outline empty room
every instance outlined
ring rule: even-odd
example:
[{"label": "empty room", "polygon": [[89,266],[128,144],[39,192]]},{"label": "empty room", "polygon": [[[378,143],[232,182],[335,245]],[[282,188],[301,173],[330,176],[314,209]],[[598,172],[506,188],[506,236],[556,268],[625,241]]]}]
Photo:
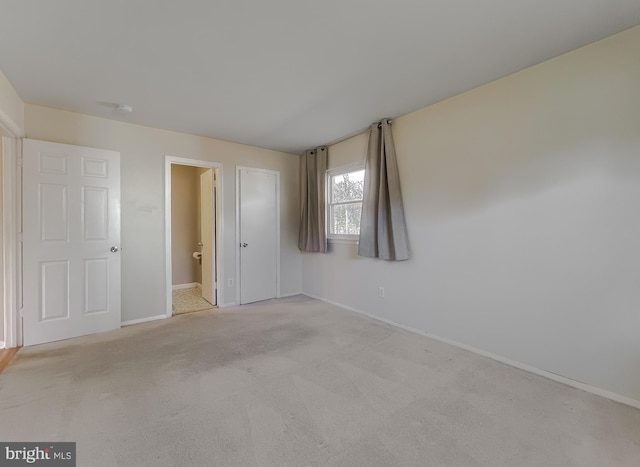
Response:
[{"label": "empty room", "polygon": [[1,0],[0,5],[0,225],[2,318],[0,322],[0,465],[171,466],[638,466],[640,459],[640,3],[636,0],[339,1],[275,0],[203,1]]}]

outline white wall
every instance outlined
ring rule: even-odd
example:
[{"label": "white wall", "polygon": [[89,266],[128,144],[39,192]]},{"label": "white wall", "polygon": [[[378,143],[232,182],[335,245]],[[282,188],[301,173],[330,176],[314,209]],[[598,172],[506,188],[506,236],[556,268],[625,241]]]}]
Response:
[{"label": "white wall", "polygon": [[[223,164],[224,214],[224,278],[220,281],[226,285],[227,279],[235,277],[235,166],[240,165],[281,171],[282,196],[281,209],[281,294],[300,292],[300,257],[297,247],[297,236],[299,212],[298,193],[298,157],[292,155],[248,146],[100,118],[27,104],[25,115],[27,138],[115,150],[121,152],[122,238],[122,321],[139,319],[165,313],[166,308],[165,283],[164,204],[164,167],[166,155],[218,162]],[[235,287],[224,286],[224,305],[235,300]]]},{"label": "white wall", "polygon": [[[403,324],[640,401],[640,62],[639,58],[640,26],[448,100],[394,120],[393,126],[413,259],[395,263],[356,257],[356,246],[335,244],[329,253],[303,255],[303,291]],[[365,158],[367,136],[363,134],[329,148],[330,167]],[[386,287],[386,298],[377,298],[377,286]]]}]

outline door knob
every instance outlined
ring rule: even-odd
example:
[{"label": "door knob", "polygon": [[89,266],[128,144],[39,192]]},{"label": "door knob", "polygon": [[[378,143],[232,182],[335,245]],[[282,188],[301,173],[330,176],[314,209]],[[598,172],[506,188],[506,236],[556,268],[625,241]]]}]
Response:
[{"label": "door knob", "polygon": [[241,243],[240,247],[241,246],[242,247],[246,247],[249,245],[246,243]]},{"label": "door knob", "polygon": [[113,253],[115,253],[120,249],[116,246],[112,246],[110,249],[110,251]]}]

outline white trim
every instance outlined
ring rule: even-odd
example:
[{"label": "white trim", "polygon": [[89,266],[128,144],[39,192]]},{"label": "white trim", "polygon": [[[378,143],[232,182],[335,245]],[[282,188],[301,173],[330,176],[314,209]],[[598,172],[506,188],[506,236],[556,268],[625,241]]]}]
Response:
[{"label": "white trim", "polygon": [[439,341],[444,343],[499,362],[546,378],[617,402],[640,409],[640,401],[600,388],[589,385],[554,373],[489,352],[443,337],[389,320],[340,303],[307,293],[303,292],[304,295],[364,316],[407,331]]},{"label": "white trim", "polygon": [[241,303],[240,298],[240,253],[239,255],[240,242],[240,171],[238,166],[236,166],[235,181],[235,240],[234,245],[235,263],[235,300],[234,304],[238,304]]},{"label": "white trim", "polygon": [[0,248],[2,289],[0,299],[3,309],[4,332],[3,341],[6,348],[22,346],[22,321],[19,317],[22,299],[21,257],[17,254],[21,249],[18,242],[21,241],[21,204],[22,174],[20,166],[21,156],[21,139],[24,135],[23,131],[9,116],[4,110],[0,109],[0,143],[2,147],[2,199],[0,229],[2,228]]},{"label": "white trim", "polygon": [[156,320],[167,319],[167,316],[164,314],[160,314],[162,315],[157,315],[149,317],[144,318],[125,321],[121,321],[121,326],[128,326]]},{"label": "white trim", "polygon": [[[2,259],[3,302],[4,316],[4,341],[7,348],[22,346],[22,328],[19,313],[21,306],[21,259],[18,254],[21,237],[21,194],[22,174],[20,166],[21,156],[21,141],[13,137],[3,136],[1,140],[2,148],[2,236],[1,255]],[[0,114],[0,121],[3,129],[7,129],[7,121],[3,121],[4,116]]]},{"label": "white trim", "polygon": [[21,130],[15,122],[8,116],[6,112],[0,109],[0,130],[4,130],[9,136],[16,138],[20,138],[24,136],[23,132]]},{"label": "white trim", "polygon": [[236,166],[236,213],[235,231],[236,275],[235,285],[236,287],[236,304],[241,304],[240,255],[239,256],[240,234],[240,174],[241,170],[248,170],[275,175],[276,179],[276,298],[280,298],[280,289],[281,285],[280,270],[281,266],[280,261],[280,240],[281,236],[280,221],[280,213],[281,209],[280,204],[280,193],[281,189],[280,184],[280,172],[272,170],[252,167],[240,166]]},{"label": "white trim", "polygon": [[171,251],[171,165],[173,164],[215,169],[216,173],[216,184],[217,188],[216,205],[216,281],[217,285],[216,290],[216,303],[221,303],[224,299],[224,288],[220,286],[224,277],[224,220],[223,209],[224,205],[223,174],[223,165],[222,163],[165,155],[165,265],[166,317],[171,317],[173,313],[172,306],[172,274]]},{"label": "white trim", "polygon": [[0,349],[4,349],[5,347],[5,343],[4,341],[0,341]]},{"label": "white trim", "polygon": [[280,246],[281,238],[281,229],[280,225],[281,219],[281,196],[280,173],[279,171],[274,171],[276,178],[276,286],[277,284],[276,293],[276,298],[281,298],[281,250]]},{"label": "white trim", "polygon": [[299,291],[298,292],[283,294],[282,294],[277,298],[285,298],[300,295],[304,295],[303,292]]},{"label": "white trim", "polygon": [[188,289],[193,288],[200,288],[202,287],[200,283],[194,282],[195,283],[176,284],[172,285],[172,290]]},{"label": "white trim", "polygon": [[358,245],[359,243],[359,236],[354,236],[357,238],[349,238],[335,237],[327,238],[327,242],[329,243],[336,244],[343,244]]},{"label": "white trim", "polygon": [[237,306],[237,302],[228,302],[230,303],[221,304],[220,303],[219,308],[225,308]]}]

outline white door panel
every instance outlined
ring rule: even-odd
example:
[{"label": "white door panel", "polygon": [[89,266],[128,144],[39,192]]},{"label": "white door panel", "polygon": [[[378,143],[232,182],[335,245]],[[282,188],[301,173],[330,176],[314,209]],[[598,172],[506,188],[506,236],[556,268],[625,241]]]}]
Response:
[{"label": "white door panel", "polygon": [[213,169],[209,169],[204,173],[200,175],[201,203],[200,223],[201,227],[202,259],[202,297],[213,305],[216,305],[215,277],[214,270],[216,249],[215,228],[214,224],[215,214],[214,182],[213,177]]},{"label": "white door panel", "polygon": [[239,227],[240,231],[240,303],[243,304],[277,297],[278,231],[278,208],[277,204],[278,176],[277,172],[248,169],[242,168],[239,173],[240,195],[239,203],[240,217]]},{"label": "white door panel", "polygon": [[120,188],[119,153],[110,151],[31,140],[24,140],[24,155],[23,215],[24,229],[24,304],[23,313],[25,346],[114,329],[120,327]]}]

